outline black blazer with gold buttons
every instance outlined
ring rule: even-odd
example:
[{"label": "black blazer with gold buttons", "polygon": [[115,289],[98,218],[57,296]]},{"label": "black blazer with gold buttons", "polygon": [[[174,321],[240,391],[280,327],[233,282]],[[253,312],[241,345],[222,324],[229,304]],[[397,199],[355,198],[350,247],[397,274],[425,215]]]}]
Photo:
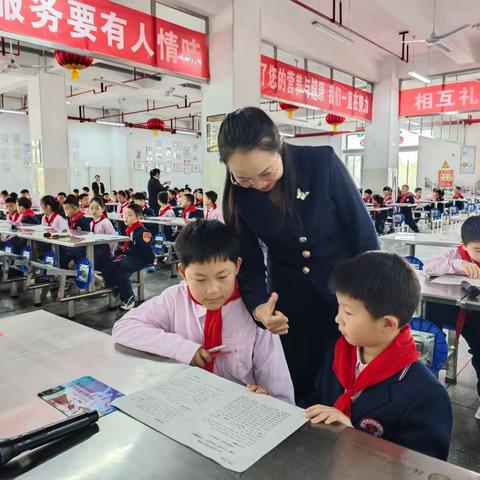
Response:
[{"label": "black blazer with gold buttons", "polygon": [[[277,291],[281,296],[287,294],[293,282],[308,278],[314,287],[328,303],[336,303],[335,297],[328,289],[328,281],[335,267],[343,261],[363,252],[380,248],[373,224],[358,190],[346,168],[331,147],[287,146],[287,151],[296,171],[297,192],[295,206],[300,222],[286,222],[279,226],[280,211],[266,193],[251,188],[247,189],[235,186],[239,230],[243,262],[239,276],[240,291],[243,299],[250,312],[268,299],[269,291]],[[263,241],[268,248],[267,270],[259,240]],[[268,271],[268,287],[266,281]]]}]

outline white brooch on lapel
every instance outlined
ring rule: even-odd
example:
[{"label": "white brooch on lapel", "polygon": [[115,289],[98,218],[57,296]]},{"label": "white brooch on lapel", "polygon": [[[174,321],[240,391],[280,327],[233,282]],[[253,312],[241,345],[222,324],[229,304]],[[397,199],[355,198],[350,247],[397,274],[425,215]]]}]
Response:
[{"label": "white brooch on lapel", "polygon": [[304,192],[299,189],[301,188],[297,188],[297,199],[302,200],[302,201],[306,199],[310,192]]}]

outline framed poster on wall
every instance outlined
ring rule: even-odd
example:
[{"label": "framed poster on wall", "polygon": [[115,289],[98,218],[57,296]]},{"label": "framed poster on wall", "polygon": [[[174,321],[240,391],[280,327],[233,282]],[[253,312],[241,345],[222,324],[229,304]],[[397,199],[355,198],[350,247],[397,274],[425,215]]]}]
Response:
[{"label": "framed poster on wall", "polygon": [[460,165],[459,174],[472,174],[475,172],[475,168],[476,146],[474,145],[465,145],[461,147],[460,161]]},{"label": "framed poster on wall", "polygon": [[226,117],[226,114],[217,114],[219,115],[207,116],[207,152],[218,152],[218,144],[217,142],[219,129],[222,122]]}]

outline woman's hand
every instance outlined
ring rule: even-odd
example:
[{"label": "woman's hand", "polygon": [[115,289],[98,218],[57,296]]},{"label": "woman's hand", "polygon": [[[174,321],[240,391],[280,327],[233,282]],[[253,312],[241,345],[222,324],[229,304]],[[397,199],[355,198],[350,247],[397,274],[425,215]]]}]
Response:
[{"label": "woman's hand", "polygon": [[258,305],[254,311],[255,319],[260,322],[272,333],[282,335],[288,333],[288,318],[281,312],[275,309],[279,298],[277,293],[272,293],[268,301],[264,304]]},{"label": "woman's hand", "polygon": [[350,418],[338,410],[332,407],[317,404],[310,407],[305,410],[305,416],[310,419],[312,424],[324,423],[328,425],[333,423],[338,422],[349,427],[353,427]]}]

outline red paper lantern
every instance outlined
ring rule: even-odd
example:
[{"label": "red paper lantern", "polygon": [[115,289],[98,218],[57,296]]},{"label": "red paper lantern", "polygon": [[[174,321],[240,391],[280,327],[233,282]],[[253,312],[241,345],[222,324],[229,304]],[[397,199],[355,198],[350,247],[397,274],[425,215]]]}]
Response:
[{"label": "red paper lantern", "polygon": [[158,131],[163,131],[165,128],[165,122],[162,120],[157,118],[153,118],[147,121],[147,128],[153,131],[154,135],[156,136],[158,135]]},{"label": "red paper lantern", "polygon": [[345,117],[342,117],[337,115],[331,114],[327,114],[327,115],[325,119],[328,124],[333,126],[333,132],[337,132],[337,128],[339,124],[341,124],[345,122]]},{"label": "red paper lantern", "polygon": [[74,81],[79,79],[79,71],[91,66],[94,60],[93,57],[81,55],[63,51],[57,50],[55,52],[55,59],[60,66],[71,71],[71,77]]},{"label": "red paper lantern", "polygon": [[288,117],[289,119],[293,119],[293,113],[301,107],[298,107],[298,106],[286,103],[279,103],[280,110],[287,111]]}]

